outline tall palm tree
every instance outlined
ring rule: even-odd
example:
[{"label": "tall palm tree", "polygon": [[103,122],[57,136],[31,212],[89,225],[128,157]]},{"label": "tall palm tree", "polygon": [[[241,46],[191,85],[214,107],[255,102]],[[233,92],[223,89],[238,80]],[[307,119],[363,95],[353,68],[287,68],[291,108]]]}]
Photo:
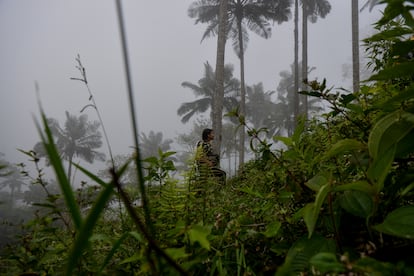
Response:
[{"label": "tall palm tree", "polygon": [[275,91],[270,91],[264,92],[263,83],[259,83],[252,86],[247,86],[247,95],[246,116],[252,124],[255,129],[260,129],[258,128],[266,127],[265,122],[269,117],[271,113],[275,108],[275,104],[273,103],[271,98]]},{"label": "tall palm tree", "polygon": [[[278,22],[279,24],[289,19],[290,11],[290,4],[291,0],[229,0],[228,7],[228,36],[233,40],[233,47],[240,60],[240,113],[243,117],[245,113],[245,87],[244,64],[244,55],[248,40],[248,29],[262,37],[268,39],[271,35],[271,26],[270,22]],[[191,18],[196,18],[196,23],[208,23],[209,25],[203,35],[202,40],[210,36],[217,34],[218,30],[219,22],[218,18],[220,5],[220,0],[198,0],[190,5],[188,13]],[[244,127],[242,127],[240,134],[240,141],[242,141],[240,147],[240,166],[244,161]]]},{"label": "tall palm tree", "polygon": [[352,73],[353,79],[353,90],[354,92],[359,91],[360,75],[360,71],[359,64],[360,66],[359,49],[359,15],[358,0],[352,0],[352,13],[351,17],[352,23],[352,57],[353,71],[352,69],[353,75]]},{"label": "tall palm tree", "polygon": [[[270,133],[272,136],[277,134],[280,135],[284,132],[289,136],[293,133],[298,119],[295,115],[295,110],[294,106],[296,105],[295,98],[295,81],[295,65],[293,63],[290,71],[283,71],[279,73],[281,79],[277,88],[278,96],[275,112],[269,115],[268,125],[273,125],[273,128]],[[321,108],[319,104],[319,99],[313,98],[308,102],[309,109],[315,112],[321,111]],[[300,108],[303,109],[304,102],[300,102]],[[315,68],[313,67],[308,70],[308,74]],[[299,72],[302,71],[299,65]],[[301,74],[298,75],[301,77]]]},{"label": "tall palm tree", "polygon": [[144,132],[140,134],[140,143],[141,157],[144,159],[153,156],[158,156],[158,151],[160,150],[164,152],[170,150],[172,142],[174,141],[172,139],[168,139],[164,140],[162,132],[155,132],[151,130],[147,136]]},{"label": "tall palm tree", "polygon": [[216,138],[213,144],[213,148],[214,152],[219,153],[221,148],[222,134],[222,118],[224,95],[224,78],[225,56],[225,49],[227,34],[227,18],[228,0],[221,0],[220,4],[219,15],[219,22],[217,43],[216,66],[216,86],[215,93],[213,99],[213,128],[216,133]]},{"label": "tall palm tree", "polygon": [[[197,84],[189,82],[183,82],[181,86],[191,89],[197,97],[202,97],[192,102],[188,102],[181,104],[177,111],[177,115],[182,116],[181,122],[186,123],[196,114],[206,112],[210,107],[210,118],[212,121],[213,115],[213,101],[216,85],[216,75],[211,66],[207,61],[204,65],[204,77],[199,80]],[[226,65],[224,68],[223,80],[224,86],[224,94],[223,105],[225,110],[229,111],[237,106],[237,102],[235,96],[239,86],[239,81],[233,77],[233,71],[234,69],[232,65]]]},{"label": "tall palm tree", "polygon": [[[78,117],[74,115],[70,115],[66,110],[66,120],[63,128],[61,128],[57,120],[52,118],[48,120],[49,126],[53,135],[56,139],[56,146],[59,151],[61,158],[68,161],[68,178],[71,179],[72,165],[74,157],[78,157],[92,164],[96,160],[105,161],[105,154],[97,151],[102,145],[102,136],[98,129],[100,125],[98,121],[89,122],[86,114],[81,115]],[[42,142],[38,142],[34,147],[34,151],[38,154],[39,157],[46,157],[46,154]]]},{"label": "tall palm tree", "polygon": [[[325,18],[330,11],[331,7],[330,3],[326,0],[302,0],[302,80],[307,80],[308,76],[308,44],[308,19],[311,23],[315,23],[317,21],[318,17]],[[303,114],[307,117],[308,110],[307,101],[307,96],[303,94],[302,98],[303,104]],[[305,84],[302,84],[302,90],[306,90]]]},{"label": "tall palm tree", "polygon": [[294,0],[294,55],[294,85],[293,94],[294,92],[293,99],[294,108],[293,110],[294,122],[295,126],[298,120],[299,114],[299,93],[298,95],[299,87],[299,36],[298,32],[299,10],[298,0]]},{"label": "tall palm tree", "polygon": [[4,154],[0,153],[0,190],[1,190],[6,187],[10,190],[10,194],[11,202],[15,203],[14,202],[15,197],[15,193],[16,191],[20,193],[22,189],[22,185],[23,186],[27,185],[25,184],[23,176],[16,165],[13,165],[2,159],[3,155]]}]

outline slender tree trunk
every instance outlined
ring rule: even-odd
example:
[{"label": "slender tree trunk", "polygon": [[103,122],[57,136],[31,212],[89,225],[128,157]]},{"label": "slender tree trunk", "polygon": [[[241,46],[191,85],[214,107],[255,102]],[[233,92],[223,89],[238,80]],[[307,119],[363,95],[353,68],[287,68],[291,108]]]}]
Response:
[{"label": "slender tree trunk", "polygon": [[225,55],[226,34],[227,24],[227,12],[228,0],[221,0],[220,6],[219,17],[219,26],[217,44],[216,71],[215,69],[216,77],[216,88],[214,92],[213,101],[213,128],[217,137],[213,146],[216,153],[220,153],[221,144],[222,136],[222,113],[223,109],[224,89],[224,77]]},{"label": "slender tree trunk", "polygon": [[[240,111],[240,115],[243,119],[244,121],[245,115],[245,93],[246,95],[245,88],[244,66],[244,52],[243,37],[241,25],[241,20],[238,19],[238,31],[240,50],[239,58],[240,60],[240,74],[241,90]],[[243,167],[244,161],[245,131],[245,127],[243,124],[240,129],[240,136],[239,163],[239,168]]]},{"label": "slender tree trunk", "polygon": [[67,174],[69,182],[72,183],[71,177],[72,171],[72,165],[73,155],[71,155],[68,160],[68,170]]},{"label": "slender tree trunk", "polygon": [[299,46],[298,25],[298,0],[295,0],[294,17],[294,73],[293,71],[294,76],[293,107],[294,127],[296,127],[299,114],[299,93],[298,95],[299,87],[299,68],[298,64]]},{"label": "slender tree trunk", "polygon": [[[238,153],[238,151],[235,147],[234,156],[234,174],[232,175],[236,175],[237,173],[237,166],[238,168],[237,164],[237,161],[238,157],[237,159]],[[235,145],[237,145],[237,142],[235,138]]]},{"label": "slender tree trunk", "polygon": [[[308,77],[308,52],[307,54],[308,46],[308,35],[307,31],[308,27],[308,10],[307,6],[303,0],[302,2],[302,56],[302,71],[301,90],[304,91],[307,89],[305,84],[303,83]],[[302,112],[306,121],[308,115],[307,96],[305,95],[301,95],[302,108]]]},{"label": "slender tree trunk", "polygon": [[228,159],[228,171],[230,175],[228,176],[231,176],[231,153],[229,150]]},{"label": "slender tree trunk", "polygon": [[358,0],[352,0],[352,50],[353,72],[353,90],[354,92],[359,91],[360,85],[360,71],[359,48],[359,13]]}]

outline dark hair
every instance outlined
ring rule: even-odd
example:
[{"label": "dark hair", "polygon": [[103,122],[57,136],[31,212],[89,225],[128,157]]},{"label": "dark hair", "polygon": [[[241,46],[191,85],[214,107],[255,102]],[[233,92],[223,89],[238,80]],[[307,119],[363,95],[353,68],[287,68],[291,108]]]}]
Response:
[{"label": "dark hair", "polygon": [[207,128],[203,130],[202,135],[202,139],[203,141],[207,141],[208,137],[211,132],[213,132],[213,130],[209,128]]}]

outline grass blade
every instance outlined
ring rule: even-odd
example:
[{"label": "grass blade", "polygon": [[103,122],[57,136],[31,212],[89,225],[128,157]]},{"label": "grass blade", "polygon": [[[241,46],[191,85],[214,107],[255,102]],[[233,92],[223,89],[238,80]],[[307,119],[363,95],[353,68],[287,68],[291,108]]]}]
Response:
[{"label": "grass blade", "polygon": [[[73,245],[72,249],[68,258],[67,269],[67,275],[71,275],[77,263],[83,252],[87,246],[95,225],[103,211],[107,203],[111,197],[113,193],[113,185],[109,184],[104,184],[102,190],[95,201],[89,213],[77,234],[76,239]],[[92,175],[91,172],[87,174]]]},{"label": "grass blade", "polygon": [[58,182],[64,197],[66,205],[72,218],[74,224],[77,230],[82,224],[82,219],[79,207],[77,203],[69,180],[66,174],[58,151],[54,142],[53,136],[47,122],[47,119],[43,111],[41,111],[42,122],[44,127],[44,134],[42,131],[40,125],[36,121],[36,125],[42,140],[44,146],[56,175],[57,181]]}]

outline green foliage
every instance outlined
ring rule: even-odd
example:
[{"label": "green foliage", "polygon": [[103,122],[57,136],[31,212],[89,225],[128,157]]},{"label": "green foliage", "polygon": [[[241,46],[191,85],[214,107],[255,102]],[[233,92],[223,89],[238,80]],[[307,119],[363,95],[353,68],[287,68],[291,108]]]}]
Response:
[{"label": "green foliage", "polygon": [[[296,129],[289,137],[276,136],[269,140],[266,129],[249,127],[247,118],[235,110],[230,112],[247,130],[251,138],[251,147],[257,157],[245,164],[242,171],[223,185],[213,177],[201,177],[192,171],[178,180],[171,177],[176,167],[171,159],[173,152],[158,151],[158,155],[144,159],[148,169],[147,178],[138,181],[141,192],[138,197],[131,184],[127,189],[121,183],[130,160],[111,170],[109,182],[80,167],[77,168],[99,186],[91,190],[84,187],[77,192],[73,191],[65,172],[45,116],[42,114],[43,131],[38,127],[45,148],[53,166],[61,192],[57,194],[50,194],[37,206],[46,208],[49,212],[38,212],[21,237],[0,260],[0,267],[6,265],[12,275],[30,272],[41,274],[72,274],[217,275],[327,275],[409,275],[413,273],[414,169],[414,148],[412,143],[414,134],[414,109],[412,57],[413,46],[406,34],[413,35],[412,18],[404,1],[390,1],[379,24],[380,33],[365,41],[373,50],[375,72],[369,83],[354,93],[327,87],[326,81],[309,81],[310,90],[303,93],[327,102],[332,110],[318,119],[298,122]],[[123,202],[117,213],[112,213],[115,196]],[[38,161],[34,152],[23,152],[31,158]],[[399,15],[404,19],[396,24],[392,20]],[[143,167],[137,155],[137,170]],[[40,176],[37,181],[47,188]],[[152,180],[161,185],[149,185]]]},{"label": "green foliage", "polygon": [[397,209],[389,213],[385,219],[383,223],[375,226],[374,227],[377,231],[391,235],[408,239],[414,239],[414,229],[413,224],[414,222],[412,218],[414,217],[414,206],[405,206]]},{"label": "green foliage", "polygon": [[161,185],[170,172],[175,171],[176,169],[173,162],[170,157],[176,153],[171,151],[167,152],[162,152],[160,148],[158,151],[158,158],[154,156],[149,157],[143,160],[144,163],[149,164],[144,168],[147,170],[147,174],[146,178],[149,182],[154,181],[160,185]]}]

